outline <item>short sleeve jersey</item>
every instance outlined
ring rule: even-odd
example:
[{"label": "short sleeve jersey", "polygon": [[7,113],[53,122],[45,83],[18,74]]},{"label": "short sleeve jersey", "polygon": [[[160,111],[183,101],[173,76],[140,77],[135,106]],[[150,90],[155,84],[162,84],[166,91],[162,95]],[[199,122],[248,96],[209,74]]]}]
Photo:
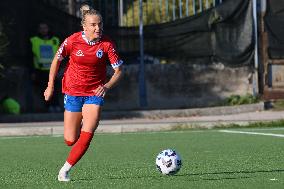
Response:
[{"label": "short sleeve jersey", "polygon": [[69,95],[76,96],[94,96],[94,90],[99,86],[105,84],[106,80],[106,68],[107,58],[110,62],[112,67],[115,68],[119,67],[123,62],[119,57],[119,56],[112,41],[107,37],[103,36],[97,41],[88,41],[84,33],[85,32],[77,32],[66,39],[61,45],[57,53],[57,56],[60,62],[65,57],[69,56],[69,62],[67,63],[62,81],[62,92]]}]

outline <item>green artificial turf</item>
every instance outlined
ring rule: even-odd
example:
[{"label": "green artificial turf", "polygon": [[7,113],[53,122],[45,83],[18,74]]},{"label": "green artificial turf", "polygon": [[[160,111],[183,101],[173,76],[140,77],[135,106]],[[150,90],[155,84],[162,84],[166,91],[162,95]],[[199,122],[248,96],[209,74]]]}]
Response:
[{"label": "green artificial turf", "polygon": [[[108,188],[213,188],[284,188],[284,138],[271,136],[224,133],[217,129],[205,130],[137,133],[113,134],[96,134],[88,151],[78,164],[71,170],[71,183],[62,183],[57,181],[57,175],[58,171],[65,161],[70,149],[64,144],[62,136],[58,137],[47,136],[35,137],[0,137],[0,188]],[[155,160],[157,153],[168,148],[173,148],[181,155],[183,166],[179,173],[173,176],[163,176],[155,169]],[[265,133],[283,134],[283,128],[275,128],[271,131],[251,128],[247,129],[226,129],[231,130]]]}]

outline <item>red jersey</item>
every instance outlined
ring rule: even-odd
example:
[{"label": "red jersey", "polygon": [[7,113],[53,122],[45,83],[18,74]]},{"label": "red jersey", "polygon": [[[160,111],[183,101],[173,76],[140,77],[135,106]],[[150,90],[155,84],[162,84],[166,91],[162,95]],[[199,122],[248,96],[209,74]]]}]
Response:
[{"label": "red jersey", "polygon": [[106,63],[108,58],[113,68],[119,67],[123,62],[119,57],[117,53],[113,43],[110,39],[103,35],[99,40],[95,41],[88,41],[85,36],[84,32],[78,32],[65,39],[65,40],[60,47],[57,53],[57,56],[60,62],[64,57],[69,56],[69,61],[67,64],[62,81],[62,92],[69,95],[76,96],[93,96],[94,94],[93,90],[94,90],[99,86],[105,84],[106,80]]}]

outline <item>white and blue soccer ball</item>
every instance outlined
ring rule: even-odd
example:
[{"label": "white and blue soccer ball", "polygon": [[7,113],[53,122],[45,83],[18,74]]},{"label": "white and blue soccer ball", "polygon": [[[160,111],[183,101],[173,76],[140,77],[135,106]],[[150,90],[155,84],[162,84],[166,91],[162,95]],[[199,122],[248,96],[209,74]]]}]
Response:
[{"label": "white and blue soccer ball", "polygon": [[177,173],[180,169],[182,165],[182,161],[180,156],[179,155],[175,150],[171,149],[166,149],[159,153],[156,158],[156,164],[157,170],[161,173],[165,175],[173,175]]}]

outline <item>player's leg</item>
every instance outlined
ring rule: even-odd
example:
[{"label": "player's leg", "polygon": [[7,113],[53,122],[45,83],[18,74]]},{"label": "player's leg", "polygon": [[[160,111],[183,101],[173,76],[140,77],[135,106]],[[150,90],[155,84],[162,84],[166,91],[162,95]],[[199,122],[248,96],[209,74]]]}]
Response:
[{"label": "player's leg", "polygon": [[[70,146],[76,143],[80,135],[81,128],[82,114],[82,110],[83,102],[82,97],[77,97],[66,95],[65,94],[64,101],[65,110],[64,115],[64,137],[65,143],[69,146]],[[72,166],[67,161],[60,170],[58,176],[58,180],[61,181],[70,181],[69,175],[68,175],[70,170]]]},{"label": "player's leg", "polygon": [[99,123],[100,114],[101,110],[101,106],[93,104],[85,104],[82,111],[83,117],[83,125],[81,131],[80,136],[78,140],[72,149],[67,159],[67,161],[70,165],[74,166],[81,158],[84,155],[88,148],[93,137],[94,132],[96,129]]},{"label": "player's leg", "polygon": [[94,133],[98,126],[100,120],[100,116],[102,107],[100,105],[94,104],[84,104],[82,111],[83,119],[83,126],[81,130],[82,131],[92,133]]},{"label": "player's leg", "polygon": [[64,115],[64,139],[65,143],[69,146],[71,146],[76,143],[80,135],[82,118],[82,112],[72,112],[65,110]]},{"label": "player's leg", "polygon": [[89,100],[86,100],[84,105],[82,109],[83,121],[83,126],[81,130],[80,136],[78,140],[72,148],[67,159],[67,160],[64,165],[61,169],[59,173],[58,180],[61,181],[69,181],[70,179],[68,176],[68,174],[71,169],[81,158],[84,155],[88,148],[93,137],[94,132],[98,126],[100,118],[101,107],[103,103],[103,98],[93,97],[85,97]]}]

